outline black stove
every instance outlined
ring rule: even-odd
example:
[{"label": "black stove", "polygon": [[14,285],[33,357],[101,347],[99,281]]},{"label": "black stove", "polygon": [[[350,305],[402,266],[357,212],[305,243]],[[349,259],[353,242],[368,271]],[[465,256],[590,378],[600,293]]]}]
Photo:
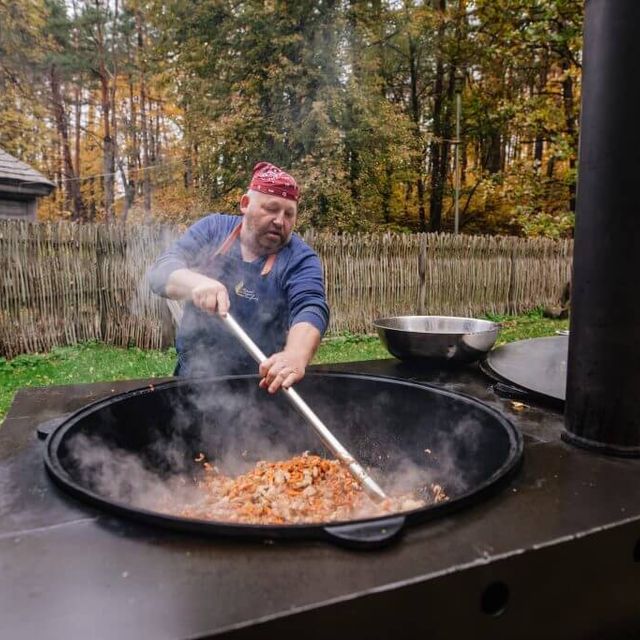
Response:
[{"label": "black stove", "polygon": [[45,472],[37,425],[98,399],[159,381],[151,380],[20,390],[0,432],[0,638],[202,638],[287,637],[300,632],[307,638],[350,635],[361,638],[414,637],[444,638],[637,637],[640,633],[640,611],[636,595],[640,586],[640,489],[637,482],[640,460],[599,456],[562,442],[563,415],[548,408],[523,405],[495,395],[492,381],[476,366],[439,370],[384,360],[312,368],[317,371],[346,371],[426,382],[474,396],[506,414],[525,436],[523,467],[506,488],[479,504],[408,529],[396,543],[380,551],[349,551],[321,541],[250,541],[215,539],[158,529],[107,514],[75,501],[55,488]]},{"label": "black stove", "polygon": [[104,397],[157,381],[140,381],[20,390],[0,432],[0,638],[288,638],[298,634],[308,640],[316,638],[529,638],[640,638],[640,428],[636,396],[640,387],[640,298],[635,294],[640,266],[640,217],[636,214],[640,136],[635,121],[640,88],[638,65],[629,64],[640,56],[636,26],[640,20],[638,0],[586,0],[580,165],[565,417],[554,407],[531,406],[495,394],[493,381],[476,366],[454,369],[427,369],[390,360],[317,368],[425,382],[475,397],[507,415],[524,435],[524,462],[507,487],[486,501],[404,530],[401,538],[386,548],[364,552],[344,549],[322,541],[213,539],[138,524],[82,504],[55,489],[45,472],[37,425]]}]

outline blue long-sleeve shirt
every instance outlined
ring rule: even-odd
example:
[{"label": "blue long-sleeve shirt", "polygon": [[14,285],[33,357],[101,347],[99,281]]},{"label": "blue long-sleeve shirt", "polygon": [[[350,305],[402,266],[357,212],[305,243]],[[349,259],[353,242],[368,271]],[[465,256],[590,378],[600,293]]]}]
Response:
[{"label": "blue long-sleeve shirt", "polygon": [[[188,268],[218,280],[228,288],[231,306],[229,311],[267,356],[283,349],[287,332],[295,323],[308,322],[317,328],[322,335],[326,330],[329,318],[320,259],[296,233],[278,253],[270,273],[261,276],[266,256],[247,263],[242,258],[239,240],[236,240],[225,255],[213,255],[243,218],[238,216],[215,214],[205,217],[188,229],[184,235],[155,262],[148,274],[152,290],[159,295],[166,296],[165,287],[170,274],[177,269]],[[218,319],[187,303],[176,338],[178,361],[176,372],[181,375],[208,375],[257,371],[256,365]]]}]

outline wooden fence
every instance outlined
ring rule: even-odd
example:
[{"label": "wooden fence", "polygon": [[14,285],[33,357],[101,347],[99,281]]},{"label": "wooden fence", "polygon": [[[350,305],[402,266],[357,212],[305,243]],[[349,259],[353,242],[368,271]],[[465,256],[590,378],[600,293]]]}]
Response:
[{"label": "wooden fence", "polygon": [[[157,255],[177,237],[177,230],[169,227],[129,227],[0,221],[0,356],[11,357],[24,352],[45,352],[53,347],[94,339],[117,345],[157,349],[173,342],[173,327],[165,302],[150,293],[144,274]],[[480,315],[488,312],[503,314],[520,313],[540,305],[557,304],[571,271],[572,242],[504,237],[484,237],[429,234],[373,234],[343,235],[309,232],[304,236],[323,259],[328,298],[332,313],[330,334],[371,332],[373,318],[401,314]]]}]

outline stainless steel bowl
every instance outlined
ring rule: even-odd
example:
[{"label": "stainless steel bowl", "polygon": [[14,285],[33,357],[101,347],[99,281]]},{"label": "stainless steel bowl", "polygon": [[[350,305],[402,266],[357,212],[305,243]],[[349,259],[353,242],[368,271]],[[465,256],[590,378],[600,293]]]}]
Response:
[{"label": "stainless steel bowl", "polygon": [[392,355],[403,360],[421,359],[425,360],[471,362],[482,358],[494,345],[500,330],[500,324],[490,321],[470,318],[439,316],[397,316],[377,319],[373,323],[381,340]]}]

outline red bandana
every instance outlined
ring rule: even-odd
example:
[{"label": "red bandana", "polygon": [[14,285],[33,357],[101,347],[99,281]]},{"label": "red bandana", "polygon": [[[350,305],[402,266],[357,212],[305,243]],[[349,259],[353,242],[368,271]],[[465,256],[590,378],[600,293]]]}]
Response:
[{"label": "red bandana", "polygon": [[299,197],[299,188],[294,178],[290,175],[271,163],[265,162],[261,162],[256,164],[253,170],[253,174],[249,189],[285,198],[290,200],[297,201]]}]

